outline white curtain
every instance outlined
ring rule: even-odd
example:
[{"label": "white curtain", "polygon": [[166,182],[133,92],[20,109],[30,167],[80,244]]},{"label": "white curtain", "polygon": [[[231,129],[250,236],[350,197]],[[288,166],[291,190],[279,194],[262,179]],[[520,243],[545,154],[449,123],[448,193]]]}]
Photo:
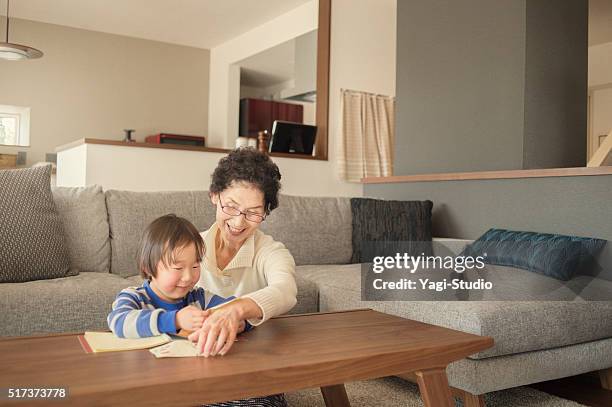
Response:
[{"label": "white curtain", "polygon": [[360,182],[362,177],[391,176],[393,171],[394,126],[395,120],[395,98],[387,96],[342,89],[341,94],[341,138],[338,150],[338,161],[341,178],[351,182]]}]

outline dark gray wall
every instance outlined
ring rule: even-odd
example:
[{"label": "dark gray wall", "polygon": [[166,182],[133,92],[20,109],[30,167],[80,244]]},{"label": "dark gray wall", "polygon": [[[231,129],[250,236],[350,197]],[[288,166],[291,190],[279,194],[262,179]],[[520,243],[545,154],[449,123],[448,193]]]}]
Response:
[{"label": "dark gray wall", "polygon": [[475,239],[491,227],[505,228],[509,229],[594,237],[612,240],[612,175],[594,176],[534,178],[516,179],[449,181],[384,184],[366,184],[364,190],[366,197],[371,197],[400,200],[418,200],[431,199],[434,204],[433,226],[434,236]]},{"label": "dark gray wall", "polygon": [[399,0],[397,6],[397,70],[396,141],[394,171],[396,175],[425,173],[581,166],[585,164],[586,147],[587,0]]},{"label": "dark gray wall", "polygon": [[586,165],[588,46],[588,0],[528,0],[526,9],[527,33],[525,68],[525,99],[523,168],[581,167]]},{"label": "dark gray wall", "polygon": [[397,38],[396,141],[394,174],[404,174],[521,168],[522,156],[525,19],[525,0],[429,0],[425,1],[399,0],[397,4]]}]

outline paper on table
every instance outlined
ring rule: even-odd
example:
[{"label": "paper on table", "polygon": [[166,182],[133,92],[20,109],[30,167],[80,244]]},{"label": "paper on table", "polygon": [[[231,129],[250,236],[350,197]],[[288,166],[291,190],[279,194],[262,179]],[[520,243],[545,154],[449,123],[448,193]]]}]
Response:
[{"label": "paper on table", "polygon": [[[181,338],[179,339],[173,339],[171,342],[148,350],[157,358],[178,357],[194,357],[201,356],[196,349],[196,343]],[[239,342],[239,339],[234,340]]]},{"label": "paper on table", "polygon": [[[200,355],[196,349],[196,344],[188,340],[184,340],[194,331],[189,331],[182,328],[177,334],[172,335],[173,339],[170,343],[166,343],[162,345],[149,350],[156,358],[179,357],[195,357]],[[236,300],[235,298],[229,301],[207,309],[214,312],[215,310]]]},{"label": "paper on table", "polygon": [[154,347],[171,342],[171,338],[165,334],[158,336],[134,339],[119,338],[110,332],[85,332],[84,337],[93,352],[97,353],[102,352],[106,352],[132,350],[145,349]]},{"label": "paper on table", "polygon": [[190,341],[182,340],[176,340],[154,348],[149,350],[156,358],[179,357],[195,357],[199,355],[196,349],[196,345]]}]

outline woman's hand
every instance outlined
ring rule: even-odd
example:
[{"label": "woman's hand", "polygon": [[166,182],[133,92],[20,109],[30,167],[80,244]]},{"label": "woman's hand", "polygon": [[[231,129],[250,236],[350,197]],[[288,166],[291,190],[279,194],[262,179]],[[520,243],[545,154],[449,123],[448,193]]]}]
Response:
[{"label": "woman's hand", "polygon": [[243,333],[246,328],[246,321],[242,320],[241,319],[238,329],[238,333]]},{"label": "woman's hand", "polygon": [[244,321],[241,317],[240,312],[240,308],[232,303],[214,309],[214,311],[210,311],[201,328],[189,335],[188,339],[193,342],[197,342],[196,349],[205,357],[218,355],[225,355],[233,345],[238,333],[244,330]]}]

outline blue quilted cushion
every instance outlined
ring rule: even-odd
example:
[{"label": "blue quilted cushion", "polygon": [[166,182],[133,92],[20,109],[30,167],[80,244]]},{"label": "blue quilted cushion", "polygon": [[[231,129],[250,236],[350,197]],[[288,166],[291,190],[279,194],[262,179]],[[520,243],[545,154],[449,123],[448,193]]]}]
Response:
[{"label": "blue quilted cushion", "polygon": [[466,256],[484,256],[484,263],[515,267],[527,270],[565,281],[571,279],[576,272],[590,266],[598,253],[608,241],[600,239],[521,231],[515,231],[500,229],[490,229],[466,248],[461,255]]}]

